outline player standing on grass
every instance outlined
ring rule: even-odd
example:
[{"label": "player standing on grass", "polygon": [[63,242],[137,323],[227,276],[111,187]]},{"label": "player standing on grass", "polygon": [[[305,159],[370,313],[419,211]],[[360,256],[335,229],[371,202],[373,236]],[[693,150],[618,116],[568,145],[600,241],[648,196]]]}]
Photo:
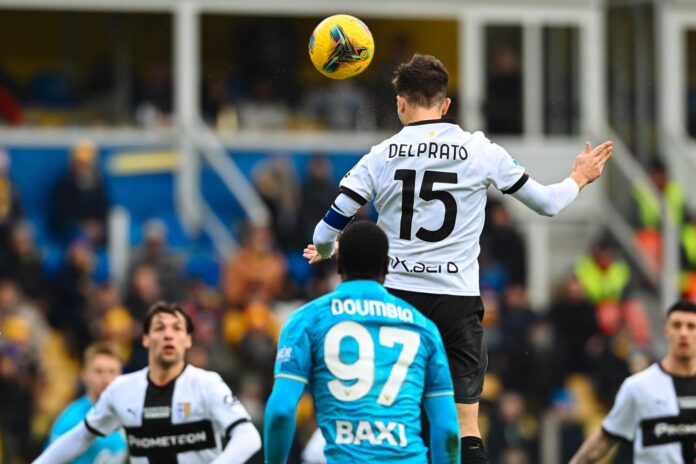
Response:
[{"label": "player standing on grass", "polygon": [[[185,354],[192,344],[193,323],[189,315],[180,306],[161,302],[152,306],[145,317],[143,343],[148,350],[148,368],[120,376],[110,384],[84,420],[48,447],[34,463],[47,464],[65,463],[84,452],[96,437],[107,435],[121,428],[125,429],[131,464],[176,463],[182,464],[205,463],[244,463],[261,448],[260,435],[250,421],[249,415],[217,373],[197,368],[185,363]],[[223,438],[230,440],[223,448]]]},{"label": "player standing on grass", "polygon": [[626,379],[618,392],[614,405],[602,424],[602,428],[586,440],[572,460],[570,464],[587,464],[597,462],[605,456],[621,441],[633,442],[633,458],[635,464],[692,464],[696,462],[696,304],[681,300],[668,309],[664,333],[668,343],[668,353],[661,361]]},{"label": "player standing on grass", "polygon": [[401,64],[396,71],[394,81],[398,116],[405,127],[394,136],[373,147],[341,181],[339,195],[315,231],[313,241],[305,250],[304,256],[313,263],[329,258],[333,252],[336,237],[366,201],[373,201],[379,215],[378,225],[387,233],[391,247],[390,264],[385,286],[395,295],[411,303],[436,323],[444,340],[454,385],[462,444],[462,463],[486,463],[487,459],[478,427],[478,405],[487,363],[487,353],[483,343],[481,322],[483,309],[479,293],[478,259],[480,234],[483,229],[487,187],[492,184],[504,193],[511,195],[533,210],[544,215],[553,216],[570,204],[582,188],[599,177],[612,151],[612,142],[606,142],[593,149],[588,142],[577,157],[570,176],[562,182],[546,186],[535,182],[503,148],[490,141],[481,132],[467,133],[452,121],[444,119],[451,102],[446,96],[448,72],[438,59],[425,55],[415,55],[409,62]]},{"label": "player standing on grass", "polygon": [[337,261],[343,283],[334,291],[307,304],[293,313],[282,329],[275,369],[275,386],[267,404],[264,424],[265,464],[285,464],[294,437],[297,403],[308,385],[313,395],[320,429],[327,443],[323,451],[329,463],[389,463],[420,464],[426,462],[427,449],[420,436],[422,403],[430,421],[431,457],[434,464],[454,464],[459,462],[459,441],[453,388],[443,344],[436,326],[408,303],[392,295],[382,286],[389,262],[387,237],[381,229],[369,221],[359,221],[346,229],[340,239],[341,253]]}]

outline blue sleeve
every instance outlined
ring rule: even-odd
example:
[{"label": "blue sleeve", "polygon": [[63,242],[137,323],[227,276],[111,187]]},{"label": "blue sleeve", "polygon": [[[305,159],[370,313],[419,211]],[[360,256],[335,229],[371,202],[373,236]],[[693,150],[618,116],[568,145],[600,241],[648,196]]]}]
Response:
[{"label": "blue sleeve", "polygon": [[275,366],[274,373],[276,378],[284,378],[299,381],[307,385],[311,370],[311,344],[307,317],[303,317],[304,309],[300,309],[291,315],[286,322],[281,332]]},{"label": "blue sleeve", "polygon": [[460,452],[460,443],[458,419],[456,407],[453,396],[440,396],[426,397],[424,401],[424,405],[430,425],[430,438],[431,460],[433,464],[459,464],[461,459]]},{"label": "blue sleeve", "polygon": [[444,346],[439,332],[435,326],[429,324],[428,326],[431,330],[428,338],[430,342],[430,352],[427,367],[424,394],[425,398],[437,396],[453,396],[454,392],[451,375]]},{"label": "blue sleeve", "polygon": [[305,389],[305,384],[292,379],[280,377],[276,379],[272,393],[266,405],[264,420],[264,464],[282,464],[286,463],[292,444],[296,426],[295,422],[297,405]]}]

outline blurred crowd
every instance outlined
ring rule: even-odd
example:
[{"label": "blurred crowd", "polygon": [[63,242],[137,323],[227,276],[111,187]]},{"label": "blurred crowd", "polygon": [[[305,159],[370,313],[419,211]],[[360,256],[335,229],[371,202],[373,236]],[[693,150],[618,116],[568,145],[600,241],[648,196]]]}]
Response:
[{"label": "blurred crowd", "polygon": [[[269,226],[243,226],[240,249],[219,261],[215,279],[205,278],[186,265],[193,258],[168,244],[167,224],[155,217],[143,224],[142,242],[132,248],[125,286],[115,286],[96,264],[109,239],[106,218],[111,205],[93,143],[85,139],[74,146],[67,171],[56,180],[47,218],[53,240],[61,243],[64,257],[58,269],[49,269],[33,232],[32,219],[25,216],[20,193],[9,176],[9,156],[0,152],[0,411],[0,461],[10,463],[25,462],[42,448],[47,431],[58,413],[81,391],[78,378],[80,353],[92,340],[108,340],[116,346],[127,371],[143,368],[148,360],[140,341],[142,316],[150,305],[162,299],[180,302],[193,316],[196,328],[190,363],[219,372],[251,413],[257,426],[261,427],[265,400],[272,386],[272,372],[279,330],[288,314],[306,301],[332,290],[339,280],[332,262],[310,267],[301,256],[301,247],[310,242],[314,227],[337,192],[331,159],[318,155],[311,158],[299,175],[284,157],[269,158],[255,169],[252,180],[272,215]],[[600,238],[557,283],[557,291],[549,308],[532,307],[527,294],[527,260],[524,236],[503,202],[489,200],[480,256],[485,335],[490,361],[482,403],[482,425],[493,464],[540,463],[543,442],[553,441],[558,462],[567,460],[581,442],[586,431],[597,426],[624,377],[650,363],[651,324],[638,292],[644,283],[609,238]],[[653,243],[643,235],[659,241],[659,215],[655,217],[651,196],[636,189],[636,243]],[[682,215],[685,295],[695,296],[688,280],[696,269],[692,236],[696,227],[693,216]],[[311,397],[301,403],[294,461],[298,462],[302,445],[315,429]],[[655,164],[652,177],[656,189],[673,189],[661,165]],[[675,201],[674,214],[685,210],[682,195],[664,194]],[[374,218],[374,211],[366,208],[359,215]],[[642,246],[641,251],[650,254],[651,246]]]}]

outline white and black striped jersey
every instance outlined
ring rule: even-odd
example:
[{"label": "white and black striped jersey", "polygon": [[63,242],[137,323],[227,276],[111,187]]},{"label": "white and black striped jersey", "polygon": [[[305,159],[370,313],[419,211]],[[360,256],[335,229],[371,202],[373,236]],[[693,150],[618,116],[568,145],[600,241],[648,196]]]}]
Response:
[{"label": "white and black striped jersey", "polygon": [[182,464],[209,463],[222,452],[222,440],[227,438],[236,425],[250,420],[249,414],[217,373],[187,365],[177,378],[165,386],[159,387],[150,382],[147,368],[136,372],[122,375],[112,382],[85,418],[85,425],[93,433],[106,436],[122,427],[125,431],[132,463],[177,463]]},{"label": "white and black striped jersey", "polygon": [[602,427],[606,435],[633,442],[635,464],[693,464],[696,459],[696,377],[679,377],[667,374],[657,362],[643,371],[626,379],[619,390],[614,404],[610,412],[603,422]]},{"label": "white and black striped jersey", "polygon": [[379,214],[378,224],[388,236],[390,247],[390,266],[385,287],[427,293],[475,296],[479,294],[478,258],[479,252],[479,238],[484,225],[487,190],[491,184],[504,193],[513,193],[523,186],[528,178],[523,169],[503,148],[487,139],[481,132],[469,133],[448,120],[430,120],[418,122],[403,128],[399,133],[375,146],[349,171],[341,182],[341,191],[361,204],[372,200]]}]

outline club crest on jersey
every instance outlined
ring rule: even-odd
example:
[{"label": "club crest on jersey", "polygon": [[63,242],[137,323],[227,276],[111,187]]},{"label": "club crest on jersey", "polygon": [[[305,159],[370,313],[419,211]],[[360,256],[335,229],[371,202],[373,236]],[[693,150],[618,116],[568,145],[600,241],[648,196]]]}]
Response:
[{"label": "club crest on jersey", "polygon": [[180,402],[182,403],[177,403],[176,410],[176,414],[178,418],[182,419],[186,419],[190,416],[191,406],[189,402]]}]

